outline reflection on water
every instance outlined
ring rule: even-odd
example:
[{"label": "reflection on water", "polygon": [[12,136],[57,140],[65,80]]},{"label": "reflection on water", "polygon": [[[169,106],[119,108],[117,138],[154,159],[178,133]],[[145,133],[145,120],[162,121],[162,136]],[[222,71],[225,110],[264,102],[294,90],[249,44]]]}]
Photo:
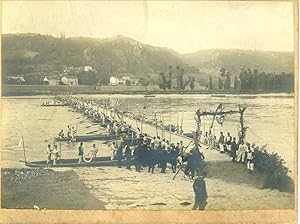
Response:
[{"label": "reflection on water", "polygon": [[[194,113],[197,109],[206,110],[215,110],[218,104],[223,103],[226,110],[238,109],[238,104],[242,104],[248,107],[245,113],[245,123],[248,128],[247,133],[247,141],[259,145],[268,144],[269,150],[278,152],[287,162],[288,167],[293,171],[294,153],[294,98],[290,95],[269,95],[231,95],[224,97],[213,97],[210,95],[159,95],[154,98],[146,98],[142,95],[82,95],[86,98],[98,100],[110,98],[113,106],[118,98],[119,109],[144,114],[148,117],[153,117],[154,112],[163,114],[164,123],[183,124],[184,131],[188,132],[193,131],[195,126],[194,119]],[[95,126],[88,127],[92,124],[81,115],[73,112],[67,107],[40,107],[40,99],[35,98],[7,98],[3,99],[2,129],[2,160],[7,163],[16,165],[18,160],[22,158],[23,154],[22,150],[17,146],[21,136],[23,135],[28,149],[27,156],[31,159],[45,159],[45,150],[48,143],[53,143],[53,137],[58,133],[60,129],[66,129],[68,124],[77,124],[79,135],[84,135],[90,131],[99,130],[98,133],[104,131]],[[226,116],[223,127],[215,122],[214,134],[218,137],[220,131],[226,132],[230,132],[232,136],[237,136],[238,115]],[[77,144],[69,144],[63,143],[63,157],[75,157],[77,152]],[[207,131],[211,123],[211,119],[207,118],[202,121],[202,130]]]}]

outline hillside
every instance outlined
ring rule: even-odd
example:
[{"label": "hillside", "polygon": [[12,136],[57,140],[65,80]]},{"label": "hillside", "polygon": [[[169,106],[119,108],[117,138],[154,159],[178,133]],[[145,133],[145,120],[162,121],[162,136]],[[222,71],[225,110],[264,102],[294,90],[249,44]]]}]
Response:
[{"label": "hillside", "polygon": [[204,50],[189,54],[180,54],[171,49],[147,45],[130,38],[122,36],[118,36],[113,38],[101,39],[81,37],[71,38],[57,38],[49,35],[31,34],[7,34],[2,36],[2,70],[3,78],[13,74],[22,74],[35,77],[61,73],[65,69],[71,67],[81,67],[86,65],[90,65],[97,70],[96,79],[103,83],[107,83],[109,79],[110,74],[127,73],[131,73],[138,77],[154,77],[158,80],[158,74],[163,71],[168,72],[168,65],[184,67],[186,76],[194,75],[197,80],[208,82],[208,75],[218,76],[220,68],[225,68],[234,75],[238,75],[243,67],[254,69],[255,67],[260,71],[280,73],[284,72],[288,73],[293,71],[293,53],[287,52],[274,52],[243,50],[222,50],[218,49]]},{"label": "hillside", "polygon": [[206,73],[211,74],[215,74],[219,72],[220,68],[224,68],[233,74],[239,74],[242,68],[249,68],[253,69],[255,68],[260,71],[271,72],[279,73],[284,72],[286,73],[293,72],[293,64],[294,56],[293,52],[279,52],[251,50],[227,49],[212,49],[208,50],[203,50],[188,54],[182,55],[182,60],[189,65],[198,67],[200,71]]},{"label": "hillside", "polygon": [[19,35],[2,35],[3,75],[26,73],[35,73],[38,75],[42,73],[47,73],[55,71],[63,71],[64,68],[72,66],[77,67],[89,65],[96,69],[98,77],[102,81],[107,81],[110,74],[125,72],[131,73],[139,76],[149,73],[158,73],[167,69],[169,65],[176,65],[188,67],[183,61],[168,49],[149,46],[123,36],[118,36],[114,38],[103,39],[83,38],[84,37],[62,39],[49,36],[34,34],[23,34]]}]

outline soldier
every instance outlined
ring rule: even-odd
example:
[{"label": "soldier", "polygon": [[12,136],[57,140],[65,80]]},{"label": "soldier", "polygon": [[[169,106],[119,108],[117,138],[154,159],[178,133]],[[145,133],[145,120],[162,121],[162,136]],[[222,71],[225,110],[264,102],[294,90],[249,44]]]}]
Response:
[{"label": "soldier", "polygon": [[198,147],[196,147],[192,150],[191,159],[191,163],[190,167],[191,171],[191,177],[193,178],[195,174],[196,170],[198,170],[202,171],[204,167],[204,157],[202,153],[200,151]]},{"label": "soldier", "polygon": [[135,148],[134,152],[135,162],[136,171],[139,172],[141,172],[141,167],[142,163],[141,159],[142,155],[141,156],[142,152],[142,148],[139,142],[138,144]]},{"label": "soldier", "polygon": [[97,155],[98,151],[97,147],[96,149],[96,144],[93,144],[92,151],[91,149],[92,157],[92,161],[95,162],[96,160]]},{"label": "soldier", "polygon": [[208,197],[206,189],[206,184],[204,180],[204,177],[200,174],[194,177],[193,189],[195,194],[195,202],[193,208],[193,210],[199,209],[200,210],[204,210],[207,203],[207,197]]},{"label": "soldier", "polygon": [[179,148],[174,146],[175,145],[172,145],[170,153],[170,162],[172,166],[172,170],[174,174],[176,171],[177,159],[179,155]]},{"label": "soldier", "polygon": [[232,157],[232,161],[234,162],[237,156],[236,154],[238,147],[237,142],[236,144],[236,139],[237,138],[233,137],[233,141],[231,143],[231,149],[230,156]]},{"label": "soldier", "polygon": [[125,151],[126,165],[126,169],[129,169],[130,171],[131,167],[131,149],[129,145],[127,144],[125,147]]},{"label": "soldier", "polygon": [[151,170],[151,173],[154,173],[154,168],[156,164],[155,165],[156,161],[156,152],[154,148],[154,143],[151,143],[150,147],[147,154],[148,156],[148,172],[150,173]]},{"label": "soldier", "polygon": [[224,145],[225,141],[224,137],[223,132],[220,132],[220,136],[218,142],[220,150],[220,153],[224,153]]},{"label": "soldier", "polygon": [[116,156],[118,168],[121,168],[121,162],[123,155],[123,148],[124,146],[122,142],[117,149],[116,154]]},{"label": "soldier", "polygon": [[163,146],[162,150],[160,152],[160,156],[161,154],[160,159],[161,159],[160,162],[161,160],[160,164],[161,168],[161,173],[166,173],[167,161],[168,153],[165,147],[167,146]]},{"label": "soldier", "polygon": [[228,132],[226,137],[225,140],[226,146],[226,150],[230,152],[231,150],[231,146],[232,138],[229,132]]}]

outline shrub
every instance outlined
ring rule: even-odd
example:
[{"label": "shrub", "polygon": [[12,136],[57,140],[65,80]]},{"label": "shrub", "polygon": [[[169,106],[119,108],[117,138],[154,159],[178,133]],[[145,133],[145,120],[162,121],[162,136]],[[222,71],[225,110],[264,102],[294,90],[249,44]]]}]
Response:
[{"label": "shrub", "polygon": [[293,183],[292,179],[287,174],[291,171],[283,164],[287,163],[281,157],[279,154],[274,152],[270,153],[267,150],[267,145],[263,145],[265,146],[259,147],[258,146],[254,149],[255,159],[255,165],[258,170],[264,173],[267,175],[264,186],[266,188],[274,189],[278,189],[281,191],[288,191],[290,192],[294,190],[293,187]]}]

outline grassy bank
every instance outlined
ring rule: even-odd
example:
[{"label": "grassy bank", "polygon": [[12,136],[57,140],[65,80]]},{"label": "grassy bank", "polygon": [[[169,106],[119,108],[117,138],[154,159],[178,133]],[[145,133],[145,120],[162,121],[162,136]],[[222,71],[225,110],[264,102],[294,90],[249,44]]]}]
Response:
[{"label": "grassy bank", "polygon": [[92,196],[88,189],[73,171],[58,172],[48,169],[2,169],[1,188],[1,208],[27,208],[32,209],[36,206],[41,209],[104,209],[104,203]]},{"label": "grassy bank", "polygon": [[[2,88],[2,96],[21,96],[44,95],[50,95],[70,93],[83,94],[129,94],[133,95],[138,94],[196,94],[240,94],[239,92],[233,91],[227,91],[227,92],[215,90],[212,91],[203,89],[187,90],[186,91],[170,90],[163,91],[157,86],[148,86],[146,91],[145,87],[141,86],[86,86],[82,85],[78,86],[55,86],[33,85],[3,85]],[[253,94],[272,93],[272,92],[262,91],[258,91]],[[249,94],[248,92],[243,94]]]}]

